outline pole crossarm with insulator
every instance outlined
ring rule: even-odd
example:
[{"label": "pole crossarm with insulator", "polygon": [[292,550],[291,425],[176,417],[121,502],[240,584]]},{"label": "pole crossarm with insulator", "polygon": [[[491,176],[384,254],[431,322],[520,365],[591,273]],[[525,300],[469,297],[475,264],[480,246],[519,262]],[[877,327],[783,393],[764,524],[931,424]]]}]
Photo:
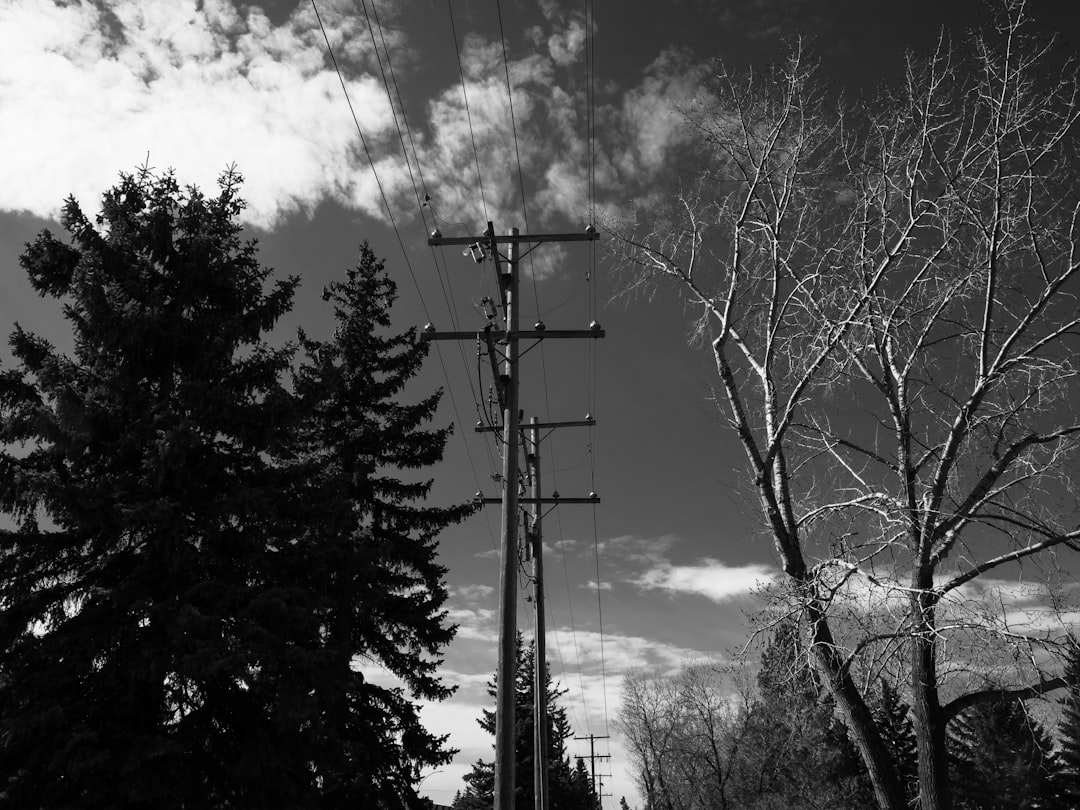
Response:
[{"label": "pole crossarm with insulator", "polygon": [[[491,221],[482,235],[444,237],[437,229],[430,234],[428,246],[467,246],[466,254],[479,264],[491,260],[495,268],[506,329],[497,329],[491,322],[486,328],[469,331],[438,331],[431,322],[425,325],[419,336],[421,341],[472,340],[488,345],[502,423],[496,427],[478,424],[477,431],[502,433],[503,459],[500,497],[474,496],[480,504],[498,503],[502,504],[499,639],[496,687],[494,810],[515,810],[515,681],[517,622],[518,526],[520,506],[532,506],[525,538],[533,561],[537,637],[533,678],[535,695],[534,776],[535,810],[548,810],[548,773],[546,729],[546,664],[543,615],[542,506],[600,503],[595,491],[583,497],[561,497],[556,491],[545,497],[540,493],[539,446],[543,439],[540,430],[596,425],[594,419],[540,422],[534,417],[523,436],[519,406],[520,357],[544,340],[597,339],[606,335],[595,320],[584,329],[550,330],[539,320],[532,329],[520,330],[519,269],[521,259],[543,243],[596,241],[599,235],[592,225],[580,233],[550,234],[522,234],[515,228],[507,235],[496,235]],[[531,486],[528,496],[519,494],[519,444],[526,447],[526,466]],[[522,340],[535,342],[523,351],[519,345]],[[495,355],[502,359],[501,373]],[[499,248],[509,247],[505,256]]]}]

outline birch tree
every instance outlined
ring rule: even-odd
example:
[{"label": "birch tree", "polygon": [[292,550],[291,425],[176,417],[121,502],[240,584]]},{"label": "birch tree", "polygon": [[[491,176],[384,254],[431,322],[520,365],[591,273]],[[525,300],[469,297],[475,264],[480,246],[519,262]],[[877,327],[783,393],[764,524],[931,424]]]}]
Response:
[{"label": "birch tree", "polygon": [[686,112],[704,153],[703,169],[660,205],[642,206],[608,228],[629,289],[647,292],[665,283],[680,291],[693,317],[693,332],[715,359],[716,396],[746,453],[748,476],[781,573],[772,594],[776,614],[801,620],[815,665],[868,769],[879,808],[897,810],[907,805],[897,767],[871,713],[869,696],[878,677],[887,672],[912,707],[918,753],[918,793],[922,810],[951,808],[946,747],[947,723],[970,705],[1007,696],[1027,699],[1063,685],[1053,653],[1059,635],[1047,613],[1015,610],[1004,582],[1033,583],[1029,602],[1060,607],[1068,591],[1054,587],[1080,539],[1074,475],[1080,422],[1076,412],[1080,219],[1075,134],[1079,110],[1076,67],[1030,33],[1022,3],[1005,6],[994,27],[955,46],[942,38],[934,54],[907,58],[902,80],[871,103],[844,106],[823,89],[800,46],[768,75],[739,75],[720,64],[708,95]]}]

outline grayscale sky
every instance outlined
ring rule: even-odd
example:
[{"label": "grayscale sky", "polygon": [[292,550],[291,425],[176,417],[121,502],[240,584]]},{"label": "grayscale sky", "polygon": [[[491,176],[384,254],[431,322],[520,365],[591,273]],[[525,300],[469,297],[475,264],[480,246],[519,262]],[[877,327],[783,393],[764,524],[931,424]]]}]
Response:
[{"label": "grayscale sky", "polygon": [[[369,239],[400,286],[393,322],[401,329],[431,321],[441,329],[482,327],[481,297],[495,294],[492,267],[475,264],[457,249],[431,251],[425,242],[433,211],[444,235],[480,234],[486,223],[535,233],[580,232],[590,220],[589,165],[595,168],[595,210],[610,216],[678,179],[688,139],[678,109],[691,103],[715,56],[735,68],[764,65],[782,52],[782,38],[807,34],[829,79],[851,96],[869,92],[901,70],[904,49],[930,50],[943,30],[955,37],[988,18],[980,0],[676,0],[649,2],[478,0],[321,0],[317,1],[378,177],[371,169],[309,0],[0,0],[0,327],[19,324],[68,346],[58,308],[35,297],[17,263],[23,245],[43,227],[60,230],[54,218],[69,193],[91,213],[120,172],[146,163],[211,192],[221,170],[234,162],[245,177],[246,219],[265,265],[304,278],[294,312],[277,330],[283,340],[300,326],[319,337],[331,319],[319,291],[354,261],[358,241]],[[549,657],[577,735],[611,735],[601,745],[608,810],[623,796],[637,800],[615,721],[622,674],[630,667],[676,668],[685,660],[730,658],[746,642],[756,587],[773,576],[771,548],[757,536],[752,503],[740,488],[741,452],[711,398],[708,353],[688,348],[685,312],[672,297],[622,298],[602,251],[582,244],[540,246],[524,264],[523,317],[555,328],[583,328],[595,317],[608,332],[602,341],[552,341],[523,360],[522,410],[545,421],[596,417],[596,430],[558,430],[542,448],[544,485],[568,497],[598,492],[600,506],[564,506],[545,517]],[[491,740],[476,725],[496,662],[499,509],[492,507],[442,536],[441,554],[451,588],[450,618],[461,627],[446,656],[444,680],[459,687],[453,699],[423,709],[425,721],[461,751],[454,761],[423,779],[423,792],[448,805],[472,762],[492,757]],[[448,391],[438,419],[458,424],[444,463],[433,471],[442,502],[496,493],[497,447],[473,429],[492,382],[472,343],[433,350],[415,393],[440,385]],[[1076,49],[1074,2],[1030,2],[1035,21]],[[596,144],[589,150],[586,55],[593,53]],[[526,590],[519,607],[522,632],[533,633]],[[596,21],[590,40],[584,19],[587,7]],[[588,744],[570,741],[571,753],[587,754]],[[390,111],[384,72],[399,116]],[[391,225],[378,184],[389,203],[397,233]],[[463,104],[463,75],[473,130]],[[416,198],[431,197],[421,216]],[[515,119],[509,117],[508,75]]]}]

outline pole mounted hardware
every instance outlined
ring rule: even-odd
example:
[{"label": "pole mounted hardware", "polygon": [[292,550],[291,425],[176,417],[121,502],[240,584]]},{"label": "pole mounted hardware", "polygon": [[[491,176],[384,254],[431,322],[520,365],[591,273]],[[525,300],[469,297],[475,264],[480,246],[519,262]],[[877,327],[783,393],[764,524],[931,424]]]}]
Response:
[{"label": "pole mounted hardware", "polygon": [[[490,298],[481,302],[487,327],[471,331],[438,331],[432,323],[425,324],[419,336],[421,341],[470,340],[487,347],[501,415],[500,426],[477,425],[477,432],[502,432],[501,497],[487,497],[477,492],[478,503],[502,503],[500,597],[499,660],[496,679],[496,701],[494,810],[515,810],[515,681],[517,614],[518,532],[519,506],[532,506],[525,532],[533,568],[536,641],[534,685],[536,717],[546,717],[546,670],[542,544],[542,507],[569,504],[596,504],[601,499],[592,491],[585,497],[561,497],[556,491],[545,497],[541,494],[539,459],[542,430],[595,425],[591,414],[583,420],[539,422],[534,416],[523,435],[519,407],[520,357],[544,340],[603,338],[606,333],[595,320],[585,329],[551,330],[540,320],[530,329],[520,329],[520,260],[543,243],[596,241],[600,236],[591,224],[583,232],[558,234],[522,234],[515,228],[505,235],[497,235],[490,221],[481,235],[444,237],[437,229],[429,233],[428,246],[465,246],[464,254],[480,265],[491,259],[495,270],[505,328],[497,328],[497,312]],[[535,810],[549,810],[546,722],[535,724],[534,775]],[[527,496],[520,493],[519,443],[526,448],[526,463],[530,488]],[[521,340],[535,342],[522,351]]]}]

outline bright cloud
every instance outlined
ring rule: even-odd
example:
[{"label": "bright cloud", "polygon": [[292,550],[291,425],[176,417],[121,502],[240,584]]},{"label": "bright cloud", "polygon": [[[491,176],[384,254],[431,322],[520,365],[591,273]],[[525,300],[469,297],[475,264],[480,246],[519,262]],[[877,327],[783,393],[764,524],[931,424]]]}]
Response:
[{"label": "bright cloud", "polygon": [[632,583],[646,589],[657,589],[675,593],[696,595],[718,602],[748,596],[763,584],[771,582],[775,577],[775,568],[766,565],[754,564],[732,566],[711,558],[704,558],[692,565],[674,565],[662,563],[638,576]]},{"label": "bright cloud", "polygon": [[[0,153],[0,208],[54,217],[63,199],[71,193],[93,212],[102,192],[115,183],[118,170],[131,170],[148,159],[151,166],[176,168],[179,180],[212,190],[219,173],[234,161],[246,177],[247,221],[267,229],[296,211],[311,211],[321,200],[331,198],[378,216],[377,196],[359,171],[356,135],[336,74],[329,68],[311,9],[301,4],[285,24],[275,27],[257,7],[235,8],[228,0],[184,1],[165,4],[118,0],[103,7],[85,0],[71,3],[0,1]],[[384,90],[370,75],[347,82],[361,126],[375,140],[388,133],[393,122]],[[344,56],[362,57],[352,32],[338,24],[335,34]],[[384,163],[380,178],[393,191],[405,181],[403,168]]]},{"label": "bright cloud", "polygon": [[[69,193],[93,213],[102,192],[116,183],[116,173],[148,162],[159,170],[174,167],[180,180],[212,191],[217,176],[233,162],[246,177],[247,222],[266,229],[330,199],[372,217],[383,218],[382,197],[363,151],[311,5],[300,1],[287,20],[275,24],[257,7],[221,0],[145,3],[138,0],[43,0],[34,3],[0,0],[0,151],[0,209],[53,217]],[[425,89],[424,115],[409,121],[432,202],[446,233],[476,229],[487,220],[521,222],[522,182],[533,229],[557,215],[579,225],[588,222],[588,142],[586,130],[585,27],[580,11],[544,3],[544,24],[526,31],[527,52],[510,48],[505,65],[502,44],[470,33],[461,42],[469,111],[455,69],[439,72],[440,87]],[[667,52],[626,92],[610,86],[598,95],[596,174],[600,207],[651,187],[687,136],[673,107],[693,96],[703,69]],[[323,0],[319,6],[382,186],[399,218],[412,217],[416,203],[391,108],[374,58],[363,16],[343,0]],[[383,27],[402,82],[415,78],[418,57],[409,47],[406,24]],[[543,252],[532,270],[540,277],[554,273],[560,257]],[[401,92],[415,104],[417,88],[405,85]],[[507,73],[513,93],[513,118],[507,93]],[[397,5],[383,16],[406,13]]]}]

